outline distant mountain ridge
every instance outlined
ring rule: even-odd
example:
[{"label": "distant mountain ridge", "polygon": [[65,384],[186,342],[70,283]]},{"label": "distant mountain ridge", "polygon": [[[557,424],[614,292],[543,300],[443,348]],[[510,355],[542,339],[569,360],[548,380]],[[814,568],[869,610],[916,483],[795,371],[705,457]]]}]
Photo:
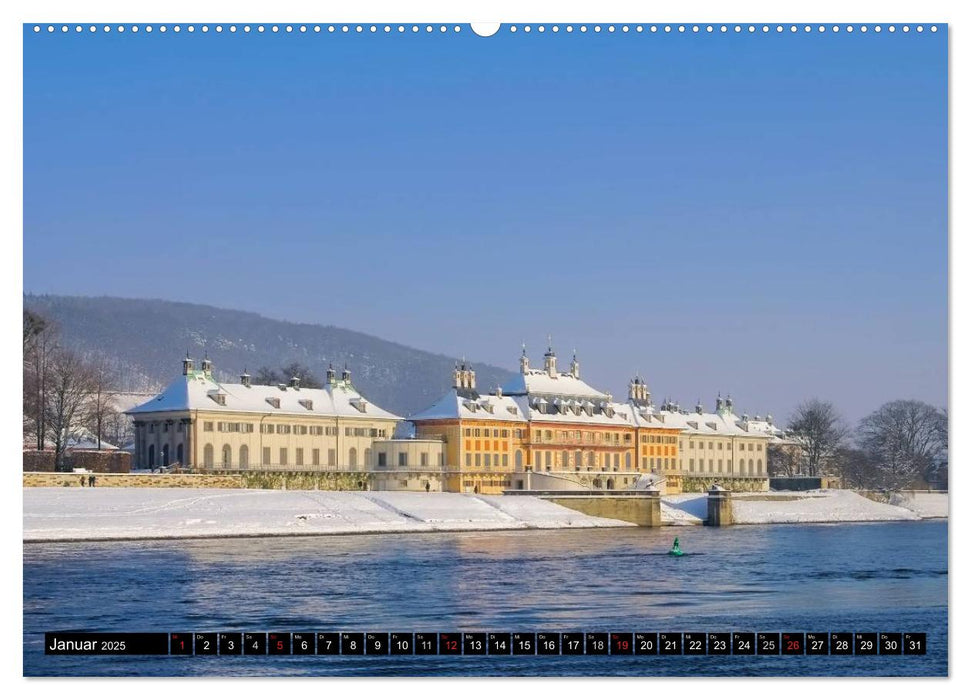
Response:
[{"label": "distant mountain ridge", "polygon": [[[255,313],[180,302],[110,297],[24,295],[24,306],[57,323],[64,343],[85,354],[103,353],[111,363],[119,391],[157,390],[181,371],[181,360],[187,349],[198,362],[207,351],[214,364],[215,375],[219,381],[237,382],[244,368],[254,375],[260,367],[278,368],[292,362],[300,362],[322,380],[329,363],[340,369],[346,362],[352,373],[352,381],[372,402],[403,417],[429,406],[451,386],[454,358],[415,349],[352,330],[328,326],[274,320]],[[475,363],[478,387],[487,390],[505,382],[513,373],[498,367]]]}]

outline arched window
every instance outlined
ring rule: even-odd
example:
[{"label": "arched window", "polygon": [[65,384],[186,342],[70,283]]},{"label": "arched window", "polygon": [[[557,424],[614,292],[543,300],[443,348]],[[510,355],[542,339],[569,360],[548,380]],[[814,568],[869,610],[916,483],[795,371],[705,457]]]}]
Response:
[{"label": "arched window", "polygon": [[176,452],[176,461],[180,464],[184,464],[184,446],[181,442],[177,447]]},{"label": "arched window", "polygon": [[606,484],[606,488],[611,491],[614,487],[614,481],[612,478],[608,478]]},{"label": "arched window", "polygon": [[203,462],[204,466],[208,468],[212,468],[214,461],[214,449],[212,444],[206,444],[204,447]]},{"label": "arched window", "polygon": [[523,455],[522,450],[516,450],[515,457],[515,466],[517,470],[521,470],[523,466]]},{"label": "arched window", "polygon": [[229,444],[225,444],[222,449],[222,466],[226,468],[230,467],[232,463],[232,450]]},{"label": "arched window", "polygon": [[248,446],[243,444],[240,448],[239,457],[239,464],[240,468],[244,469],[248,468],[249,454]]},{"label": "arched window", "polygon": [[349,463],[348,461],[350,467],[357,467],[357,449],[353,446],[349,451]]},{"label": "arched window", "polygon": [[751,458],[748,461],[748,472],[751,476],[754,472],[754,462]]},{"label": "arched window", "polygon": [[576,451],[574,455],[574,464],[577,468],[583,464],[583,455],[582,451]]},{"label": "arched window", "polygon": [[148,465],[151,469],[155,467],[155,446],[150,444],[148,451]]},{"label": "arched window", "polygon": [[596,466],[596,457],[594,451],[588,451],[587,456],[587,465],[591,467]]},{"label": "arched window", "polygon": [[762,474],[763,472],[762,461],[760,458],[757,462],[757,474]]},{"label": "arched window", "polygon": [[625,469],[630,470],[631,468],[631,456],[628,452],[625,456]]},{"label": "arched window", "polygon": [[561,453],[561,468],[566,469],[569,465],[569,454],[566,450]]},{"label": "arched window", "polygon": [[364,465],[366,466],[371,465],[371,448],[365,448],[364,453]]},{"label": "arched window", "polygon": [[161,447],[160,454],[160,466],[167,466],[169,463],[169,446],[170,445],[166,444]]}]

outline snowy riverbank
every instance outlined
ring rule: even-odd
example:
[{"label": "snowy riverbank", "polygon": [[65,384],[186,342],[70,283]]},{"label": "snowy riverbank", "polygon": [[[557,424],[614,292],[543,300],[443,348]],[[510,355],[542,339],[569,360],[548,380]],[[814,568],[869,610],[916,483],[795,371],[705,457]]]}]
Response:
[{"label": "snowy riverbank", "polygon": [[[407,532],[626,527],[633,525],[617,520],[594,517],[530,496],[482,496],[446,493],[289,491],[272,490],[113,488],[98,489],[26,488],[24,494],[23,540],[27,541],[324,535]],[[896,499],[897,505],[876,502],[851,491],[815,491],[811,492],[734,494],[733,507],[736,524],[851,522],[908,520],[947,516],[947,494],[924,494]],[[662,522],[666,525],[701,525],[707,514],[706,494],[683,494],[661,498]]]},{"label": "snowy riverbank", "polygon": [[[948,514],[948,497],[946,493],[896,494],[889,503],[881,503],[849,490],[820,490],[816,491],[794,492],[735,493],[732,502],[734,524],[749,524],[822,523],[916,520],[926,518],[946,518]],[[673,525],[701,524],[707,516],[707,502],[705,494],[681,494],[662,497],[662,522]]]},{"label": "snowy riverbank", "polygon": [[371,533],[613,527],[634,527],[628,523],[590,516],[532,497],[477,496],[447,493],[297,491],[225,489],[180,489],[122,488],[100,489],[24,488],[24,541],[119,539],[150,539],[246,536],[286,536]]}]

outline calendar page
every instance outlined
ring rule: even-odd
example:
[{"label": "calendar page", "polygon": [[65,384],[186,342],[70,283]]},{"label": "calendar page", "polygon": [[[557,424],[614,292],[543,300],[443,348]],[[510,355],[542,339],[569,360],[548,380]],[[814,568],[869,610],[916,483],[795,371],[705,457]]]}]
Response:
[{"label": "calendar page", "polygon": [[948,666],[948,35],[947,22],[604,22],[330,21],[275,21],[264,21],[28,21],[23,26],[23,672],[25,676],[300,677],[947,677]]}]

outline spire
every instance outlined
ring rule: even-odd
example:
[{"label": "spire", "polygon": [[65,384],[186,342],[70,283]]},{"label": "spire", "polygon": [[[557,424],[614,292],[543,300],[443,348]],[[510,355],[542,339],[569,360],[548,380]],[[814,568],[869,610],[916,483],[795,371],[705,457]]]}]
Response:
[{"label": "spire", "polygon": [[189,351],[187,349],[185,357],[182,361],[183,367],[183,375],[186,376],[190,375],[193,371],[194,364],[192,360],[189,355]]},{"label": "spire", "polygon": [[244,368],[244,372],[240,376],[240,381],[243,386],[249,388],[251,387],[251,377],[248,372],[246,368]]},{"label": "spire", "polygon": [[529,369],[529,360],[526,353],[526,345],[524,341],[522,344],[522,353],[520,359],[520,368],[521,374],[526,374]]},{"label": "spire", "polygon": [[201,365],[201,369],[204,373],[211,374],[213,366],[212,361],[208,357],[208,353],[206,352],[203,360]]},{"label": "spire", "polygon": [[345,361],[341,379],[342,381],[350,385],[351,379],[351,373]]},{"label": "spire", "polygon": [[336,371],[335,371],[332,363],[330,363],[326,372],[326,383],[329,385],[334,385],[336,378]]},{"label": "spire", "polygon": [[573,355],[570,367],[570,374],[575,378],[580,379],[580,368],[579,363],[577,359],[576,349],[574,347]]}]

